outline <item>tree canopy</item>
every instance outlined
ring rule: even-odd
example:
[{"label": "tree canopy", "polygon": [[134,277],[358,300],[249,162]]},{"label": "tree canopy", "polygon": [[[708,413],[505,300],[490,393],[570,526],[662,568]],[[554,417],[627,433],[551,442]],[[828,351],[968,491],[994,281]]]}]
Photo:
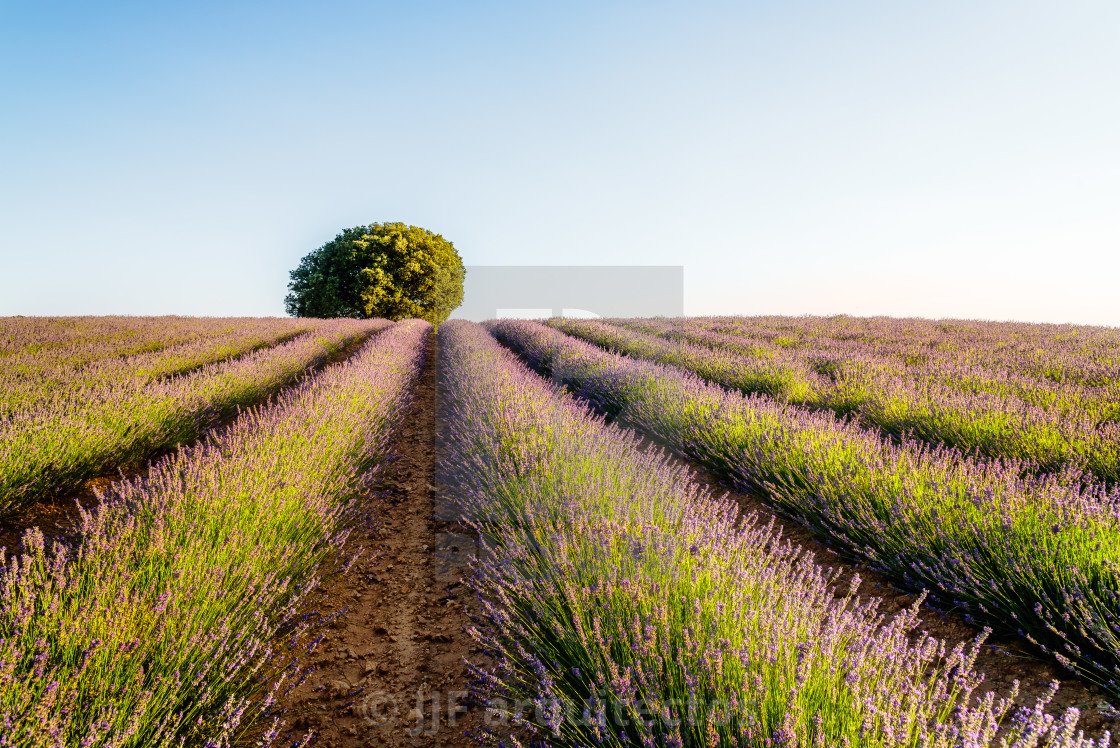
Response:
[{"label": "tree canopy", "polygon": [[289,293],[285,300],[287,312],[292,316],[365,318],[382,317],[389,319],[422,318],[434,324],[444,321],[462,301],[465,268],[452,243],[441,236],[425,229],[400,223],[373,224],[343,230],[332,240],[303,257],[298,267],[290,273]]}]

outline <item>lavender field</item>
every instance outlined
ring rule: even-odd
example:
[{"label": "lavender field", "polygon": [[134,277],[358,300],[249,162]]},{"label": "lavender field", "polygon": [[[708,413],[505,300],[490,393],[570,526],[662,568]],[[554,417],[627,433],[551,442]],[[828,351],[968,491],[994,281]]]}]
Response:
[{"label": "lavender field", "polygon": [[[288,319],[96,318],[0,318],[0,662],[0,746],[508,745],[789,748],[814,746],[1084,748],[1108,746],[1120,691],[1120,329],[877,318],[756,317],[462,322]],[[861,575],[910,597],[894,608],[865,588]],[[1013,681],[986,676],[993,649],[1006,653]],[[476,550],[461,568],[447,566],[451,543]]]}]

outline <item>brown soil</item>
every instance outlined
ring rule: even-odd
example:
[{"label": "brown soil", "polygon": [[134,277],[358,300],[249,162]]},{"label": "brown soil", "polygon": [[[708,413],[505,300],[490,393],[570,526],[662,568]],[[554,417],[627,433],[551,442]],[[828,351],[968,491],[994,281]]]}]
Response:
[{"label": "brown soil", "polygon": [[[145,476],[153,465],[174,450],[163,450],[151,456],[144,465],[128,465],[84,482],[79,490],[43,499],[0,521],[0,548],[6,548],[9,557],[20,552],[22,537],[29,528],[38,527],[45,537],[49,540],[67,541],[75,538],[80,520],[79,505],[88,510],[99,501],[98,493],[104,491],[112,483],[123,478],[132,479]],[[364,342],[379,333],[375,332],[372,336],[357,339],[329,357],[326,361],[308,370],[308,375],[344,361],[354,355]],[[237,419],[239,413],[234,413],[221,419],[202,434],[195,444],[227,427]],[[297,382],[287,386],[284,390],[297,386]]]},{"label": "brown soil", "polygon": [[[1115,732],[1120,723],[1111,720],[1108,697],[1103,691],[1076,678],[1052,662],[1041,659],[1028,648],[1029,644],[1014,638],[993,635],[988,637],[976,661],[976,670],[986,675],[977,695],[993,691],[1002,696],[1008,696],[1016,679],[1021,687],[1016,703],[1033,708],[1039,697],[1046,693],[1051,682],[1058,681],[1061,687],[1046,712],[1058,715],[1073,706],[1082,711],[1078,726],[1089,737],[1098,737],[1106,730]],[[876,597],[882,599],[881,612],[894,615],[913,605],[917,597],[895,587],[887,576],[864,565],[847,563],[803,525],[783,515],[764,502],[761,496],[736,492],[712,473],[696,463],[675,453],[655,440],[643,437],[649,448],[664,451],[668,458],[689,471],[697,482],[717,496],[726,496],[734,501],[744,514],[756,513],[764,524],[772,520],[785,538],[814,555],[818,564],[842,572],[835,586],[838,597],[847,592],[850,578],[858,574],[861,580],[859,595],[864,598]],[[975,639],[982,631],[964,621],[958,616],[922,605],[918,629],[951,644]]]},{"label": "brown soil", "polygon": [[302,684],[280,699],[277,710],[287,726],[281,733],[284,746],[310,739],[310,745],[343,748],[373,745],[402,746],[474,746],[483,711],[468,702],[467,672],[463,661],[475,648],[466,631],[472,596],[462,579],[475,542],[454,523],[436,520],[435,453],[436,408],[435,341],[431,340],[425,369],[412,405],[392,445],[392,457],[383,468],[369,501],[372,529],[351,534],[339,557],[360,559],[346,570],[327,579],[308,602],[309,616],[323,619],[327,632],[316,646],[314,630],[308,634],[310,650],[296,661],[299,668],[311,668]]}]

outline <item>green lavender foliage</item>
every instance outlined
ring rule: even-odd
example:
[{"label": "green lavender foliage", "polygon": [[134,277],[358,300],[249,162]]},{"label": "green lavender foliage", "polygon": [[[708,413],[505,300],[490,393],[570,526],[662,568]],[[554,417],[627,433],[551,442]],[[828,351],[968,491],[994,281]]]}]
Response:
[{"label": "green lavender foliage", "polygon": [[291,384],[350,344],[390,325],[387,320],[334,320],[277,347],[267,349],[230,361],[212,364],[184,375],[156,381],[134,375],[132,367],[117,371],[120,376],[94,380],[86,386],[69,389],[58,398],[21,407],[0,419],[0,516],[8,515],[47,496],[62,494],[107,471],[136,464],[158,452],[195,440],[208,428],[240,409],[260,402],[286,385]]},{"label": "green lavender foliage", "polygon": [[[440,328],[441,392],[446,404],[442,474],[455,487],[486,546],[475,580],[484,601],[482,620],[474,633],[496,664],[478,671],[484,694],[501,714],[524,717],[535,739],[557,746],[780,746],[907,746],[927,748],[958,746],[1090,746],[1075,734],[1076,709],[1052,723],[1037,709],[1010,714],[1007,700],[973,694],[979,678],[971,668],[979,643],[953,648],[914,631],[915,609],[889,621],[876,613],[877,601],[859,601],[853,589],[835,596],[834,577],[753,517],[740,517],[734,505],[700,490],[680,468],[644,447],[633,433],[606,426],[579,403],[523,368],[475,324],[453,320]],[[515,336],[516,322],[498,328]],[[1003,735],[995,737],[1000,719],[1006,715]],[[517,702],[532,705],[528,713],[518,711]]]},{"label": "green lavender foliage", "polygon": [[597,321],[553,320],[551,326],[610,350],[685,369],[716,384],[748,394],[763,394],[799,405],[855,418],[859,424],[896,438],[914,438],[990,458],[1021,461],[1024,469],[1036,473],[1086,471],[1097,480],[1113,483],[1120,481],[1120,390],[1110,389],[1112,398],[1078,384],[1062,388],[1046,383],[1023,384],[1022,377],[984,375],[973,368],[927,365],[917,370],[853,351],[843,355],[810,350],[789,351],[761,348],[769,343],[712,333],[697,326],[659,320],[625,320],[617,326]]},{"label": "green lavender foliage", "polygon": [[1055,478],[1026,477],[1016,465],[972,460],[950,450],[932,450],[916,441],[897,444],[827,414],[723,389],[681,369],[616,355],[542,325],[506,321],[492,325],[495,334],[540,369],[622,421],[640,427],[740,485],[756,491],[816,531],[838,550],[866,561],[911,589],[934,591],[941,604],[962,610],[966,617],[1024,638],[1066,667],[1120,698],[1120,494],[1094,486],[1082,486]]},{"label": "green lavender foliage", "polygon": [[367,343],[352,359],[303,381],[270,404],[246,412],[221,433],[159,461],[144,479],[114,482],[94,511],[84,515],[77,543],[47,546],[38,530],[27,531],[21,554],[0,557],[0,744],[16,746],[230,746],[247,743],[246,729],[263,720],[264,733],[254,743],[267,746],[277,739],[282,723],[268,712],[288,676],[280,632],[299,634],[301,607],[327,560],[337,552],[370,475],[386,454],[387,440],[407,404],[422,363],[430,326],[415,320],[402,322]]}]

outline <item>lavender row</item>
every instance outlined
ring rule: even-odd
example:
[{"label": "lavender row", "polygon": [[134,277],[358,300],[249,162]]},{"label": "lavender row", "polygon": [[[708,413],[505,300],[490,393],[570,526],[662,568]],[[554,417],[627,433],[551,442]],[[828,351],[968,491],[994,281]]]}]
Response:
[{"label": "lavender row", "polygon": [[137,356],[148,355],[179,346],[195,344],[240,332],[256,332],[266,335],[306,332],[319,324],[319,320],[276,318],[114,317],[9,317],[0,319],[0,359],[4,364],[2,377],[25,375],[29,377],[77,371],[93,364]]},{"label": "lavender row", "polygon": [[836,316],[832,317],[733,317],[693,318],[695,322],[715,331],[741,335],[789,350],[833,346],[841,349],[851,344],[883,357],[893,357],[912,366],[942,360],[964,365],[1011,372],[1050,382],[1083,384],[1090,386],[1120,383],[1120,331],[1116,328],[1063,324],[1038,324],[995,322],[971,320],[932,320]]},{"label": "lavender row", "polygon": [[31,317],[0,317],[0,359],[28,356],[48,357],[58,362],[86,362],[110,355],[133,355],[196,339],[227,328],[231,325],[251,324],[261,320],[254,318],[206,318],[171,316],[147,317],[118,316]]},{"label": "lavender row", "polygon": [[140,462],[155,453],[197,439],[202,432],[238,409],[258,403],[330,358],[347,345],[390,325],[388,321],[339,320],[324,324],[286,344],[228,362],[210,365],[187,375],[150,383],[137,379],[121,379],[64,391],[59,398],[43,405],[25,408],[0,417],[0,516],[8,515],[48,494],[65,492],[108,470]]},{"label": "lavender row", "polygon": [[[824,570],[753,516],[741,517],[733,504],[707,494],[662,455],[645,450],[634,433],[607,426],[571,397],[529,372],[477,325],[455,320],[440,326],[441,394],[445,402],[442,469],[487,546],[474,580],[484,604],[480,625],[471,631],[496,664],[476,671],[484,698],[529,721],[523,726],[547,745],[667,746],[977,746],[1100,746],[1075,735],[1076,709],[1057,721],[1043,714],[1044,700],[1033,710],[1014,710],[1009,700],[980,693],[973,663],[980,641],[952,648],[914,630],[917,607],[889,621],[877,611],[878,600],[860,601],[855,582],[846,594],[835,595],[836,573]],[[499,325],[501,332],[532,331],[532,326]],[[531,704],[530,714],[518,712],[517,704]],[[541,336],[560,334],[534,325]]]},{"label": "lavender row", "polygon": [[387,438],[407,403],[419,372],[430,325],[416,320],[400,323],[364,346],[355,357],[282,394],[272,405],[247,412],[221,435],[159,461],[145,479],[114,483],[95,510],[84,514],[79,542],[47,548],[37,529],[26,533],[22,555],[0,560],[0,745],[131,746],[234,745],[256,720],[273,720],[258,745],[273,741],[281,726],[268,710],[292,673],[284,669],[282,633],[299,630],[296,612],[316,583],[323,563],[344,540],[348,519],[386,448]]},{"label": "lavender row", "polygon": [[766,398],[730,392],[675,368],[615,355],[539,324],[500,322],[491,327],[495,335],[533,364],[609,413],[640,427],[741,485],[763,490],[768,499],[826,537],[831,544],[889,574],[911,589],[931,589],[944,605],[963,610],[967,617],[1023,637],[1070,669],[1120,697],[1120,491],[1072,485],[1053,478],[1030,477],[1004,464],[962,460],[953,452],[933,450],[917,442],[894,444],[824,413],[813,413]]},{"label": "lavender row", "polygon": [[[1024,469],[1039,472],[1089,472],[1097,481],[1120,482],[1120,423],[1102,418],[1101,412],[1077,407],[1086,403],[1082,398],[1036,405],[1008,393],[966,392],[934,380],[932,374],[918,381],[876,363],[857,359],[833,362],[826,377],[820,360],[813,364],[790,356],[748,357],[735,348],[736,343],[754,344],[734,337],[730,343],[712,340],[713,334],[674,326],[660,332],[669,339],[630,328],[655,330],[658,324],[624,320],[622,328],[596,321],[554,320],[549,323],[563,331],[612,350],[684,368],[712,382],[744,392],[770,395],[799,405],[854,416],[860,424],[896,437],[907,436],[991,458],[1025,462]],[[1109,411],[1117,409],[1116,403],[1106,404]],[[841,366],[848,367],[845,374],[837,373]]]},{"label": "lavender row", "polygon": [[[695,318],[683,320],[622,320],[622,325],[693,343],[767,357],[780,358],[793,365],[800,365],[826,375],[829,379],[860,388],[863,377],[885,376],[919,385],[928,384],[966,394],[1016,399],[1029,406],[1052,411],[1074,411],[1092,417],[1094,426],[1120,421],[1120,354],[1109,354],[1115,376],[1092,377],[1042,376],[1012,362],[995,360],[1009,344],[1005,341],[990,341],[990,347],[981,347],[977,341],[952,339],[929,343],[933,349],[908,343],[904,334],[901,341],[880,338],[885,332],[897,330],[895,326],[887,327],[876,336],[863,336],[851,333],[808,335],[794,339],[770,335],[747,322],[753,318],[724,318],[720,321]],[[1053,347],[1068,339],[1056,330],[1052,339],[1033,337],[1034,345]],[[1057,352],[1035,347],[1036,355],[1057,357]],[[744,324],[728,324],[727,319],[740,319]],[[1067,350],[1065,356],[1075,364],[1076,358]],[[804,329],[806,333],[817,330],[812,324]],[[960,345],[950,349],[950,341]],[[1037,326],[1047,330],[1053,326]]]},{"label": "lavender row", "polygon": [[[224,321],[198,320],[197,328],[168,328],[163,339],[128,341],[125,349],[111,336],[99,344],[93,341],[78,348],[31,353],[22,351],[2,359],[4,364],[0,369],[0,412],[5,414],[32,407],[49,407],[51,402],[66,398],[69,392],[129,380],[143,384],[164,377],[183,374],[202,367],[284,343],[325,323],[321,320],[259,319],[242,320],[237,319]],[[153,332],[138,321],[137,328],[149,335]]]}]

